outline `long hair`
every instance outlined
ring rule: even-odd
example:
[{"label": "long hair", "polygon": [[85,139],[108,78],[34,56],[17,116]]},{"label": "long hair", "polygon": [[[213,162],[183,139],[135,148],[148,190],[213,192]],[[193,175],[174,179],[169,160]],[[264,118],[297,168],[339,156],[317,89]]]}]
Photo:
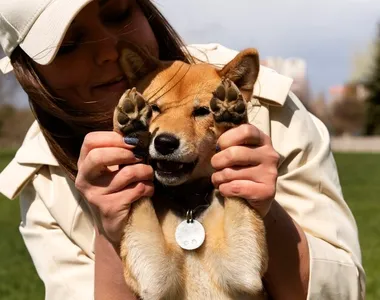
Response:
[{"label": "long hair", "polygon": [[[38,75],[33,66],[31,58],[19,47],[12,52],[11,61],[15,75],[20,84],[28,96],[29,103],[34,116],[38,122],[42,132],[48,143],[51,151],[58,161],[60,165],[70,178],[74,180],[77,173],[77,161],[79,157],[80,149],[86,134],[92,131],[101,130],[112,130],[112,115],[109,113],[91,113],[75,110],[67,106],[66,102],[55,97],[46,83]],[[191,57],[186,51],[183,43],[180,37],[156,7],[152,4],[150,0],[137,0],[140,7],[148,21],[154,33],[159,46],[159,55],[161,60],[181,60],[190,63]]]}]

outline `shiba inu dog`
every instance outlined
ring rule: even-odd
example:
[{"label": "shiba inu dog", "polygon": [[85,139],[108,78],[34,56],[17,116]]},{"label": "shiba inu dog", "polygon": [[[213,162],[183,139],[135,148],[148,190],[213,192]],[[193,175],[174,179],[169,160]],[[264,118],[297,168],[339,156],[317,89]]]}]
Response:
[{"label": "shiba inu dog", "polygon": [[216,150],[216,141],[224,131],[247,122],[247,102],[251,98],[254,84],[259,73],[259,59],[256,49],[245,49],[220,70],[206,63],[190,64],[179,61],[159,61],[140,49],[123,48],[120,62],[133,89],[127,90],[121,98],[114,112],[114,130],[125,136],[137,138],[140,142],[136,147],[153,167],[155,174],[155,194],[151,199],[145,198],[133,203],[125,228],[121,249],[126,284],[142,299],[203,299],[265,299],[262,277],[267,267],[267,251],[263,221],[244,199],[224,197],[213,187],[210,180],[213,170],[210,161]]}]

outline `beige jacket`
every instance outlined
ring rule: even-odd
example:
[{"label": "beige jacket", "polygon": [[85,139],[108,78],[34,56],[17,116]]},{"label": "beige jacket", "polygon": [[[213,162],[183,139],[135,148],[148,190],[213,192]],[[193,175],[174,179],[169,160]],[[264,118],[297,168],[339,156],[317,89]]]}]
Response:
[{"label": "beige jacket", "polygon": [[[310,249],[310,278],[308,299],[354,300],[364,299],[365,289],[365,274],[361,264],[361,255],[356,224],[352,215],[343,198],[336,167],[330,148],[329,134],[324,125],[317,119],[308,113],[300,102],[290,91],[292,80],[262,66],[254,91],[253,103],[249,110],[250,122],[271,136],[275,149],[281,156],[276,199],[302,227],[306,233]],[[79,195],[71,181],[67,179],[52,154],[36,122],[30,129],[23,144],[12,161],[0,175],[0,192],[12,199],[20,195],[22,221],[20,226],[20,230],[37,270],[46,287],[46,299],[53,300],[84,299],[93,299],[94,281],[94,235],[93,220],[85,202]],[[201,60],[223,65],[235,56],[236,52],[215,44],[188,46],[191,53]]]}]

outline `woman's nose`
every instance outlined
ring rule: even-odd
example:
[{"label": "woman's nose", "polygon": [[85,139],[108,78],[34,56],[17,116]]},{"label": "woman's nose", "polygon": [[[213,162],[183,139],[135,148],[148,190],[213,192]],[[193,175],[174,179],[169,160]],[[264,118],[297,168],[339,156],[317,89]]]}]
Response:
[{"label": "woman's nose", "polygon": [[103,26],[99,28],[96,46],[95,60],[98,65],[102,65],[106,63],[115,62],[119,59],[119,53],[117,48],[118,40],[118,36]]}]

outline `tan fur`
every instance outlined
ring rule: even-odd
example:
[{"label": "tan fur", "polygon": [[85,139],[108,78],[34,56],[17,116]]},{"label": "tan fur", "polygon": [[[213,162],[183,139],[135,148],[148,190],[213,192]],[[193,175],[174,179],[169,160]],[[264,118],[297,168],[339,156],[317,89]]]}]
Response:
[{"label": "tan fur", "polygon": [[[187,299],[191,300],[208,299],[265,299],[262,283],[262,277],[267,267],[267,253],[263,221],[245,200],[237,198],[224,198],[215,189],[210,206],[197,218],[203,225],[206,233],[205,243],[199,248],[192,251],[187,251],[180,248],[175,241],[175,231],[178,224],[184,220],[167,207],[165,199],[159,199],[154,207],[151,199],[141,199],[133,205],[121,245],[121,256],[123,260],[126,282],[137,295],[143,299]],[[245,101],[251,97],[254,82],[258,73],[258,55],[255,49],[249,49],[242,52],[221,71],[208,64],[189,65],[182,62],[161,62],[143,55],[123,55],[122,64],[128,74],[133,69],[128,62],[128,57],[134,57],[133,67],[141,69],[148,60],[150,66],[155,65],[154,71],[147,70],[141,81],[131,76],[133,84],[149,105],[157,104],[162,112],[154,113],[148,129],[154,137],[163,132],[173,134],[181,140],[181,159],[187,163],[197,158],[198,162],[194,170],[186,179],[186,183],[205,177],[210,177],[213,171],[210,162],[211,158],[215,153],[215,141],[221,133],[236,125],[226,122],[215,122],[212,114],[198,118],[192,115],[196,107],[210,107],[210,101],[220,85],[236,84]],[[123,134],[123,127],[117,120],[122,111],[123,103],[131,98],[127,91],[120,101],[114,117],[115,130]],[[225,109],[235,106],[239,99],[227,102],[217,98],[216,105]],[[146,106],[139,114],[130,115],[131,119],[148,115]],[[180,205],[182,199],[176,199]],[[245,115],[243,122],[248,122]]]}]

